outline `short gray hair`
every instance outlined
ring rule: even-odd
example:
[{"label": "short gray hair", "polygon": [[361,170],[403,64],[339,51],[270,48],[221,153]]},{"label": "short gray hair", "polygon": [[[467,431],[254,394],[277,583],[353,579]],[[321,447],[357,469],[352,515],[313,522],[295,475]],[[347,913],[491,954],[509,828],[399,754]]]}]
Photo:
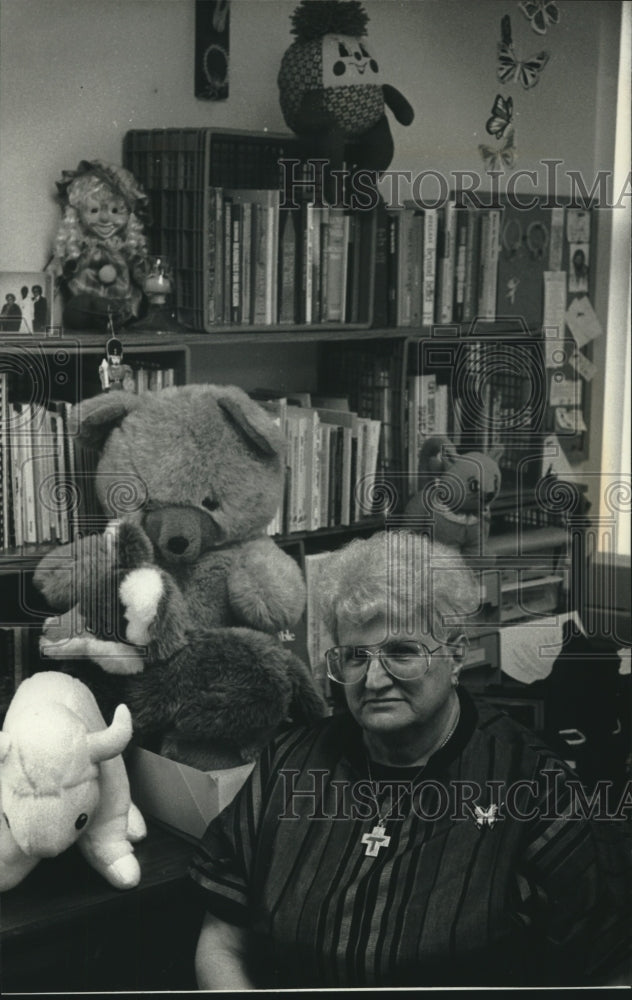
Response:
[{"label": "short gray hair", "polygon": [[362,626],[380,614],[387,614],[390,628],[396,635],[399,631],[430,633],[440,641],[449,640],[455,633],[464,631],[467,621],[478,609],[480,603],[479,586],[457,550],[431,540],[426,536],[403,530],[387,530],[363,539],[356,539],[332,554],[325,562],[319,582],[320,588],[319,601],[324,624],[337,640],[340,621]]}]

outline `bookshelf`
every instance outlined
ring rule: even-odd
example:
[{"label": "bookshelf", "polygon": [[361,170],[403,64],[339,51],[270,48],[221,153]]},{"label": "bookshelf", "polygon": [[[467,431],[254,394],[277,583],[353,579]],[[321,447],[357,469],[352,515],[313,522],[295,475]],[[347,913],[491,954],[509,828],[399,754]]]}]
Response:
[{"label": "bookshelf", "polygon": [[[332,447],[333,432],[321,433],[326,423],[345,424],[323,412],[340,406],[354,416],[349,419],[354,446],[329,463],[329,482],[346,476],[346,512],[341,513],[342,497],[328,496],[337,511],[324,516],[325,498],[301,520],[282,513],[269,532],[306,569],[323,551],[396,522],[415,486],[418,442],[413,434],[431,382],[438,407],[425,432],[447,434],[462,451],[503,445],[501,494],[493,506],[489,549],[476,565],[484,577],[484,622],[493,627],[534,614],[563,610],[576,602],[569,558],[571,539],[584,527],[580,487],[563,503],[547,489],[547,440],[555,432],[567,460],[584,458],[590,394],[574,363],[574,341],[565,326],[565,310],[594,293],[595,226],[586,207],[537,205],[518,214],[510,204],[480,209],[447,205],[431,210],[409,204],[394,212],[379,204],[371,212],[343,212],[347,221],[344,268],[337,248],[326,266],[332,217],[309,215],[305,197],[294,212],[293,311],[283,314],[283,216],[279,159],[300,163],[300,149],[294,136],[224,129],[148,129],[126,134],[122,160],[147,189],[152,207],[151,249],[170,256],[175,270],[175,303],[180,333],[123,329],[124,362],[143,375],[142,390],[151,390],[150,374],[169,370],[171,383],[235,381],[264,401],[266,385],[245,384],[239,374],[249,349],[276,349],[288,357],[284,388],[270,394],[304,410],[318,412],[319,448]],[[3,334],[0,349],[0,372],[5,407],[55,400],[66,406],[101,390],[98,367],[105,348],[102,334],[62,334],[39,339]],[[31,574],[44,550],[64,539],[53,532],[30,541],[15,537],[5,502],[0,571],[5,628],[14,629],[27,659],[45,610],[30,585]],[[582,405],[551,405],[554,376],[583,389]],[[544,277],[571,274],[574,246],[583,245],[590,269],[562,285]],[[260,237],[275,253],[264,255],[262,304],[255,304],[257,277],[254,247]],[[379,423],[377,450],[367,468],[359,428]],[[291,369],[302,353],[310,355],[310,386],[291,384]],[[328,281],[346,275],[335,293],[336,309],[327,313]],[[560,407],[576,418],[566,429],[557,422]],[[563,332],[552,342],[547,323],[554,318]],[[481,649],[493,659],[495,646],[481,634]],[[71,524],[69,533],[98,524],[93,520]],[[62,483],[73,479],[72,467],[58,471]],[[590,364],[591,342],[586,342],[583,356]],[[297,472],[289,468],[289,492]]]}]

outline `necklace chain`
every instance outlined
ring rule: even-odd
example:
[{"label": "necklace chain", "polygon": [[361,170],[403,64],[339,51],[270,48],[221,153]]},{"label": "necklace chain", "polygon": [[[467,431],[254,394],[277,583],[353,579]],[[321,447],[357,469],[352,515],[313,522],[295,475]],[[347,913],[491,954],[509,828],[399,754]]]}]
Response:
[{"label": "necklace chain", "polygon": [[[370,785],[370,791],[376,807],[378,820],[378,824],[382,829],[386,823],[396,811],[408,789],[406,787],[399,795],[395,803],[391,805],[386,815],[382,817],[377,796],[374,790],[375,783],[371,769],[370,760],[367,755],[367,768]],[[437,753],[448,743],[455,731],[460,718],[460,705],[455,718],[446,735],[441,742],[432,752],[431,756]],[[413,788],[426,767],[427,760],[421,767],[410,783],[410,787]]]}]

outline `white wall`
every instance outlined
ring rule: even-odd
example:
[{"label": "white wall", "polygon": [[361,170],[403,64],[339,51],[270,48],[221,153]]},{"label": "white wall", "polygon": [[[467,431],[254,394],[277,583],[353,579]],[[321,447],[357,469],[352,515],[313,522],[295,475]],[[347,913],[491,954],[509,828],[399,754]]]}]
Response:
[{"label": "white wall", "polygon": [[[276,77],[283,51],[291,42],[289,18],[299,0],[231,0],[230,97],[224,102],[201,101],[194,98],[194,0],[0,0],[0,270],[40,270],[48,259],[58,219],[54,185],[64,168],[74,168],[81,158],[120,161],[123,136],[128,129],[177,126],[230,126],[255,129],[286,130],[279,107]],[[499,86],[496,77],[496,51],[502,15],[510,12],[516,53],[523,60],[545,48],[551,56],[537,86],[527,92],[516,84],[503,90],[514,97],[518,168],[538,171],[538,190],[548,187],[540,159],[560,159],[560,190],[565,192],[564,171],[579,170],[589,188],[598,169],[611,169],[614,158],[616,98],[621,4],[615,0],[558,0],[561,22],[542,36],[535,34],[516,3],[490,0],[364,0],[369,17],[368,35],[379,57],[384,79],[401,89],[417,113],[413,125],[406,129],[390,119],[396,147],[393,168],[417,172],[433,168],[449,178],[454,169],[482,171],[478,143],[491,141],[483,128]],[[594,305],[606,329],[611,248],[606,213],[600,213],[599,289]],[[598,469],[601,441],[600,413],[603,399],[600,375],[594,382],[589,469]],[[272,375],[271,352],[249,351],[253,382],[261,362]],[[605,338],[595,343],[596,364],[603,370]],[[197,378],[214,378],[210,364],[195,369]],[[306,348],[303,372],[306,380],[314,349]],[[230,361],[240,372],[244,355]]]},{"label": "white wall", "polygon": [[[63,168],[74,168],[81,158],[120,161],[122,137],[129,128],[226,125],[256,129],[285,130],[278,103],[276,76],[283,51],[291,42],[289,18],[296,0],[232,0],[230,94],[226,102],[199,101],[193,95],[194,0],[0,0],[0,270],[39,270],[47,261],[58,218],[54,186]],[[396,145],[394,169],[481,170],[478,144],[490,140],[483,128],[499,86],[495,74],[501,15],[510,12],[516,51],[522,59],[544,48],[552,55],[537,87],[528,92],[513,84],[519,168],[536,170],[542,157],[562,159],[565,166],[581,171],[589,184],[597,169],[612,166],[620,3],[612,1],[558,0],[562,20],[543,37],[535,34],[516,4],[488,0],[364,0],[370,19],[367,33],[380,58],[385,79],[403,91],[416,110],[415,124],[406,129],[392,122]]]}]

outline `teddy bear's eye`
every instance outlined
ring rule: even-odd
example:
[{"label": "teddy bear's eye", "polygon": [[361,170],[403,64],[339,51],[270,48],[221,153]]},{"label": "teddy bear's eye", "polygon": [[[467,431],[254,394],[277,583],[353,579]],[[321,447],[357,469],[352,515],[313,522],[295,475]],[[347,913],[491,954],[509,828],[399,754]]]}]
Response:
[{"label": "teddy bear's eye", "polygon": [[88,815],[82,812],[77,818],[75,822],[75,829],[81,830],[86,824],[88,820]]},{"label": "teddy bear's eye", "polygon": [[210,497],[205,497],[202,501],[201,505],[206,509],[212,511],[217,510],[219,506],[219,502],[217,499]]}]

